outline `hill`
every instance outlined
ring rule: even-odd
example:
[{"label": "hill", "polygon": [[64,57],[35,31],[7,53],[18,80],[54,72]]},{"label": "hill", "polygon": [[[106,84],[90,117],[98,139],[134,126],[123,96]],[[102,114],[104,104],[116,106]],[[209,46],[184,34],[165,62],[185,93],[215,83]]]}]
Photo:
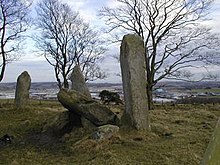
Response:
[{"label": "hill", "polygon": [[[162,165],[161,164],[169,165],[184,164],[197,165],[201,160],[205,151],[218,118],[220,114],[220,104],[213,105],[209,104],[205,105],[173,105],[171,104],[157,105],[155,110],[150,111],[151,125],[152,132],[140,132],[129,130],[121,130],[117,135],[110,139],[98,142],[91,139],[87,138],[90,132],[81,128],[76,128],[70,133],[63,136],[62,138],[54,140],[50,139],[44,139],[40,141],[36,138],[44,125],[49,121],[65,110],[57,101],[32,101],[30,106],[26,109],[22,110],[15,110],[13,107],[13,100],[0,100],[0,136],[7,134],[15,136],[11,143],[0,148],[0,164],[39,164],[43,165],[54,164],[72,164],[76,165],[85,164],[112,164],[116,165],[131,164]],[[118,107],[113,106],[112,108],[119,110],[124,108]]]}]

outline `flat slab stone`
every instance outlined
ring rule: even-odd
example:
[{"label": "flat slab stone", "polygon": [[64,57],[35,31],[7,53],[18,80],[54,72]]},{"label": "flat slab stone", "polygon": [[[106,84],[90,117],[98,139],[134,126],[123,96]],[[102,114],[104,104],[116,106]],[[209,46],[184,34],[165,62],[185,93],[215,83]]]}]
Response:
[{"label": "flat slab stone", "polygon": [[70,112],[72,108],[73,109],[76,104],[81,103],[85,103],[93,101],[91,100],[92,99],[75,90],[63,89],[61,89],[58,93],[57,95],[58,99],[65,107],[66,108],[67,108]]},{"label": "flat slab stone", "polygon": [[116,114],[113,113],[110,109],[105,106],[91,100],[87,97],[86,96],[81,94],[74,90],[71,90],[61,89],[58,94],[58,99],[62,105],[66,108],[71,112],[85,118],[86,119],[96,126],[99,126],[109,124],[119,124],[119,120]]},{"label": "flat slab stone", "polygon": [[92,123],[97,126],[100,126],[108,124],[118,125],[119,123],[119,119],[116,114],[113,113],[110,109],[103,105],[101,105],[98,103],[90,103],[88,104],[79,104],[77,108],[76,113],[77,113],[89,120]]}]

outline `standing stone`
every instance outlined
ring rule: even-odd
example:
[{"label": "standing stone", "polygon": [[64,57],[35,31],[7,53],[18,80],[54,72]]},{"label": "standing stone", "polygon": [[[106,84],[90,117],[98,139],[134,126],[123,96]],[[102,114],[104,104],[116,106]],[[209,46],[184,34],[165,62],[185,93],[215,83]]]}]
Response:
[{"label": "standing stone", "polygon": [[201,161],[200,165],[219,165],[220,163],[220,117],[217,123],[214,131],[208,146],[206,150],[205,154],[202,161]]},{"label": "standing stone", "polygon": [[31,79],[30,76],[27,71],[24,71],[17,79],[16,91],[15,96],[15,107],[18,108],[25,108],[29,101],[29,91],[31,83]]},{"label": "standing stone", "polygon": [[122,75],[123,86],[125,105],[125,111],[122,117],[122,124],[127,125],[134,128],[138,130],[148,130],[150,129],[147,105],[146,87],[145,62],[145,52],[143,39],[138,36],[133,34],[129,34],[124,36],[122,41],[120,53],[120,60]]},{"label": "standing stone", "polygon": [[76,65],[73,70],[71,76],[70,81],[71,79],[72,85],[72,89],[77,91],[86,96],[90,99],[91,99],[91,95],[87,86],[85,80],[83,73],[82,73],[79,65]]}]

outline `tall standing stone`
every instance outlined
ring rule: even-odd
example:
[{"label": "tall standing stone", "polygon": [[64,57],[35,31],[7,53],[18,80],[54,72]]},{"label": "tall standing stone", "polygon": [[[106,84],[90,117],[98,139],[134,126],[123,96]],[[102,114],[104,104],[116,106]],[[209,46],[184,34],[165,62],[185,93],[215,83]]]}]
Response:
[{"label": "tall standing stone", "polygon": [[77,91],[91,99],[91,95],[87,86],[85,80],[84,76],[81,70],[79,65],[76,65],[73,70],[71,75],[70,79],[72,83],[72,89]]},{"label": "tall standing stone", "polygon": [[25,108],[25,106],[27,106],[29,102],[29,91],[31,83],[31,79],[30,76],[27,71],[24,71],[17,79],[16,89],[15,98],[15,107],[18,108]]},{"label": "tall standing stone", "polygon": [[201,161],[200,165],[219,165],[220,163],[220,117],[217,123],[214,131],[208,146],[206,150],[205,154],[202,161]]},{"label": "tall standing stone", "polygon": [[148,130],[150,129],[148,112],[147,105],[146,87],[145,62],[145,54],[144,43],[141,37],[133,34],[129,34],[124,36],[122,41],[120,53],[120,60],[122,76],[124,96],[125,102],[125,111],[122,117],[122,124],[130,126],[135,128],[138,130]]}]

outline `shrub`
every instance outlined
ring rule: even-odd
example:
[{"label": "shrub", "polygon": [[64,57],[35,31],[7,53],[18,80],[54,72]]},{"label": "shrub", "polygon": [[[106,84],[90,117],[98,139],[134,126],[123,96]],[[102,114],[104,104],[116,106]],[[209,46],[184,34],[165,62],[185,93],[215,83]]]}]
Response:
[{"label": "shrub", "polygon": [[118,105],[118,104],[122,104],[122,99],[121,101],[120,96],[117,92],[113,92],[106,90],[104,90],[100,92],[99,96],[101,100],[104,104],[110,104],[108,103],[112,102]]}]

